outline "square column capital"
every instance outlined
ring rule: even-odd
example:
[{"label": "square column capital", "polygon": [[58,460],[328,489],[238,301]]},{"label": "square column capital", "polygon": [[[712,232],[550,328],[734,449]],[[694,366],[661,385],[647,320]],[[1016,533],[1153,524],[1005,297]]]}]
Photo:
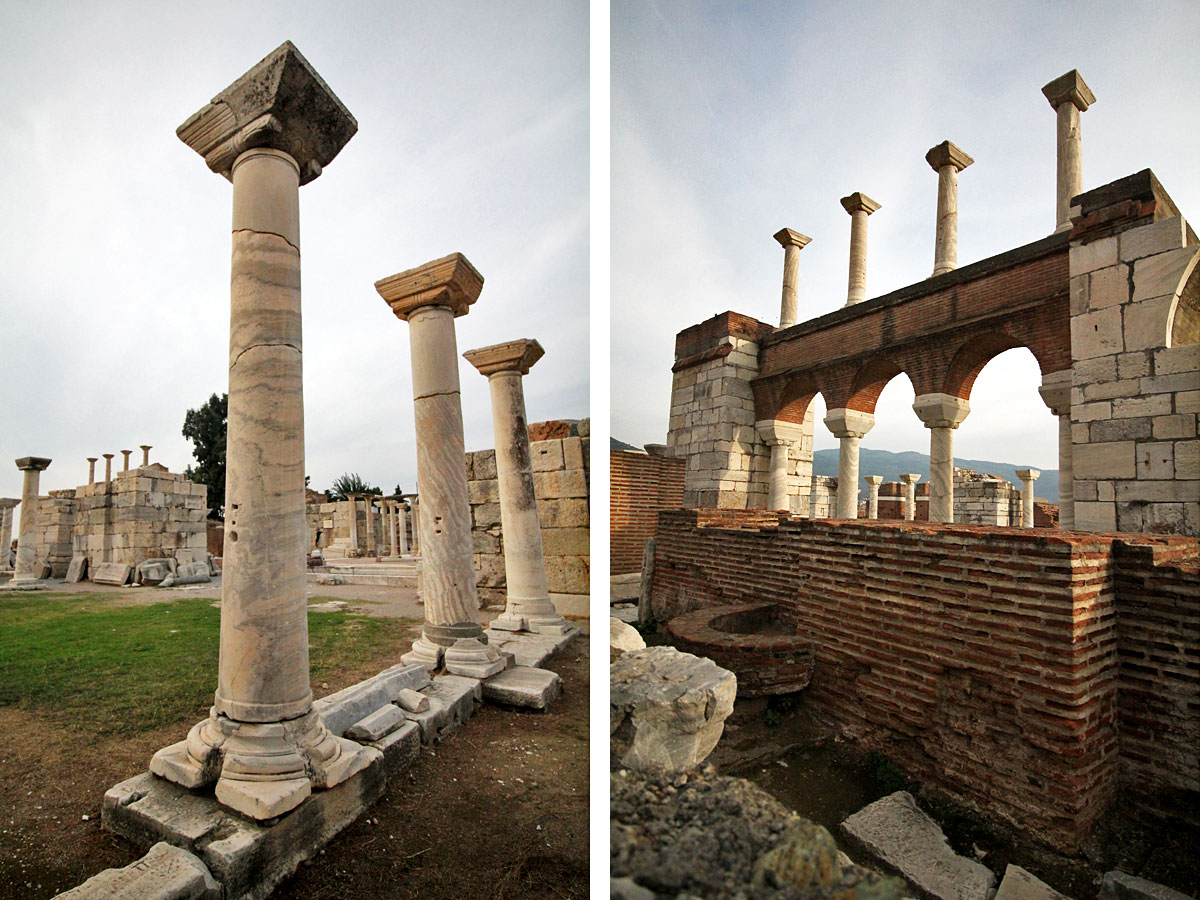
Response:
[{"label": "square column capital", "polygon": [[1046,84],[1041,91],[1055,110],[1064,103],[1069,102],[1076,106],[1081,112],[1086,111],[1096,98],[1076,69],[1072,70]]},{"label": "square column capital", "polygon": [[48,458],[27,457],[14,460],[19,470],[26,471],[32,470],[37,471],[45,470],[51,464],[52,460]]},{"label": "square column capital", "polygon": [[872,413],[846,408],[829,409],[823,421],[828,428],[838,439],[849,437],[861,438],[870,431],[874,424],[874,417]]},{"label": "square column capital", "polygon": [[504,371],[514,371],[524,375],[528,374],[529,370],[544,354],[544,350],[536,339],[520,339],[463,352],[462,356],[483,374],[487,376]]},{"label": "square column capital", "polygon": [[791,444],[798,442],[805,434],[803,426],[799,424],[787,422],[780,420],[760,420],[755,422],[756,431],[761,439],[768,444],[776,443]]},{"label": "square column capital", "polygon": [[935,172],[948,165],[953,165],[958,172],[973,164],[973,158],[951,142],[946,140],[930,149],[924,157]]},{"label": "square column capital", "polygon": [[357,131],[357,121],[293,44],[288,40],[213,98],[211,102],[187,119],[176,131],[180,139],[203,157],[211,170],[231,180],[233,163],[246,150],[262,146],[288,153],[300,167],[300,185],[315,180]]},{"label": "square column capital", "polygon": [[957,428],[965,419],[969,413],[969,404],[967,400],[943,393],[931,393],[917,396],[912,407],[926,428]]},{"label": "square column capital", "polygon": [[[20,504],[22,501],[18,498],[0,498],[0,510],[5,510],[14,508]],[[0,548],[1,551],[5,548]]]},{"label": "square column capital", "polygon": [[905,473],[898,476],[901,482],[907,485],[915,485],[922,477],[920,473]]},{"label": "square column capital", "polygon": [[1014,472],[1022,482],[1032,482],[1040,478],[1041,470],[1031,469],[1018,469]]},{"label": "square column capital", "polygon": [[774,239],[785,248],[792,246],[802,248],[811,242],[811,238],[792,229],[785,227],[773,235]]},{"label": "square column capital", "polygon": [[841,198],[840,203],[847,212],[851,214],[855,212],[862,211],[869,215],[881,208],[880,204],[861,192],[855,192],[848,196]]},{"label": "square column capital", "polygon": [[863,476],[864,481],[873,487],[877,487],[883,482],[883,476],[875,475],[871,475],[867,476]]},{"label": "square column capital", "polygon": [[463,254],[457,252],[375,282],[375,289],[389,305],[397,317],[406,320],[422,306],[448,306],[456,317],[466,314],[481,292],[484,279]]},{"label": "square column capital", "polygon": [[1044,375],[1038,391],[1047,407],[1056,415],[1069,415],[1071,408],[1071,394],[1073,381],[1072,370],[1066,369]]}]

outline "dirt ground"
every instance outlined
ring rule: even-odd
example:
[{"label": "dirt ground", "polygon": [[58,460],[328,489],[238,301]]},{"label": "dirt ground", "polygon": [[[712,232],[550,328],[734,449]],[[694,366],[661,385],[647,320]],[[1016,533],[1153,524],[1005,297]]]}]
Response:
[{"label": "dirt ground", "polygon": [[[482,706],[464,730],[423,754],[414,767],[394,780],[384,798],[271,896],[312,900],[348,898],[570,898],[588,895],[588,648],[585,634],[549,663],[564,679],[564,695],[547,714]],[[20,710],[0,707],[0,900],[42,900],[75,886],[105,868],[128,865],[144,852],[100,829],[101,796],[112,785],[145,770],[153,751],[181,739],[189,725],[173,726],[129,738],[99,740],[53,727]],[[377,615],[422,616],[413,592],[380,586],[310,586],[310,596],[342,598],[351,610]],[[175,596],[220,596],[219,584],[165,590],[116,588],[125,603],[169,602]],[[313,690],[319,695],[339,689],[396,662],[380,657]],[[78,592],[75,585],[54,587]]]}]

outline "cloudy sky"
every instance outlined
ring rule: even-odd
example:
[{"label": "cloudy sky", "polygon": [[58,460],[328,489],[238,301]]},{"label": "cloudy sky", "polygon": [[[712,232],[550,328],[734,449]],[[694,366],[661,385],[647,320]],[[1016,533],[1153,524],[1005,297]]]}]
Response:
[{"label": "cloudy sky", "polygon": [[[191,462],[191,445],[180,433],[186,410],[227,389],[231,187],[175,136],[175,127],[285,40],[291,39],[359,121],[359,132],[319,178],[301,189],[301,214],[307,471],[318,489],[349,470],[386,489],[414,490],[416,475],[408,332],[372,287],[377,279],[460,250],[485,276],[484,293],[469,315],[458,320],[459,351],[526,336],[539,339],[547,353],[525,380],[529,419],[582,418],[588,411],[588,19],[584,4],[549,2],[208,2],[55,3],[0,0],[0,207],[0,372],[4,389],[0,422],[0,496],[20,497],[21,475],[11,460],[28,455],[52,457],[41,492],[85,483],[88,457],[152,444],[151,458],[178,472]],[[493,446],[487,380],[464,361],[460,362],[467,449]]]},{"label": "cloudy sky", "polygon": [[[1084,188],[1088,190],[1149,166],[1184,213],[1200,220],[1199,6],[1186,2],[1054,4],[683,2],[612,1],[612,434],[635,445],[665,441],[675,332],[727,309],[778,322],[783,252],[771,235],[785,225],[813,238],[800,255],[800,320],[839,309],[845,303],[850,222],[838,198],[860,190],[883,205],[869,220],[867,291],[871,298],[924,279],[932,271],[937,178],[923,158],[927,149],[948,138],[976,159],[959,178],[959,264],[971,263],[1048,235],[1055,226],[1055,116],[1040,87],[1075,67],[1098,98],[1082,118]],[[975,384],[969,417],[956,433],[956,456],[1057,468],[1057,426],[1036,392],[1041,377],[1031,353],[1017,348],[991,361]],[[883,391],[865,448],[928,451],[928,434],[911,410],[913,390],[900,375]],[[838,445],[821,423],[823,399],[817,399],[816,447]]]}]

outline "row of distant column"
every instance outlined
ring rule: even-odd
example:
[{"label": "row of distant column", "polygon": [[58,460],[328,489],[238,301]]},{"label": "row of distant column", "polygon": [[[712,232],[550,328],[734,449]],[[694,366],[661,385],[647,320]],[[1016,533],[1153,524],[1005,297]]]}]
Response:
[{"label": "row of distant column", "polygon": [[[112,464],[115,454],[107,453],[101,455],[105,460],[105,475],[104,482],[106,483],[112,480]],[[96,483],[95,474],[95,468],[99,458],[88,457],[89,468],[88,484]],[[130,470],[130,457],[134,451],[130,450],[123,450],[119,452],[123,455],[123,473]],[[138,445],[143,452],[142,467],[149,466],[149,452],[153,445]]]},{"label": "row of distant column", "polygon": [[[408,526],[408,511],[402,500],[384,499],[379,508],[384,524],[384,542],[387,553],[392,557],[409,555]],[[350,548],[355,551],[359,550],[357,530],[357,502],[360,496],[367,501],[367,552],[376,551],[374,529],[371,519],[375,507],[374,502],[370,497],[363,495],[349,495],[350,541]],[[419,553],[420,536],[419,531],[419,502],[414,500],[413,519],[413,554]]]}]

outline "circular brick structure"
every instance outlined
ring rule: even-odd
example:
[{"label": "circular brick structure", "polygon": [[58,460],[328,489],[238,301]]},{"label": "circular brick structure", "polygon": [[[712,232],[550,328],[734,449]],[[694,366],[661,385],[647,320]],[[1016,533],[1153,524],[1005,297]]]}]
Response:
[{"label": "circular brick structure", "polygon": [[666,627],[672,644],[682,651],[709,658],[734,673],[737,679],[739,697],[752,697],[795,692],[806,687],[811,679],[813,663],[812,640],[796,633],[796,627],[779,604],[764,601],[704,608],[680,615],[668,622]]}]

